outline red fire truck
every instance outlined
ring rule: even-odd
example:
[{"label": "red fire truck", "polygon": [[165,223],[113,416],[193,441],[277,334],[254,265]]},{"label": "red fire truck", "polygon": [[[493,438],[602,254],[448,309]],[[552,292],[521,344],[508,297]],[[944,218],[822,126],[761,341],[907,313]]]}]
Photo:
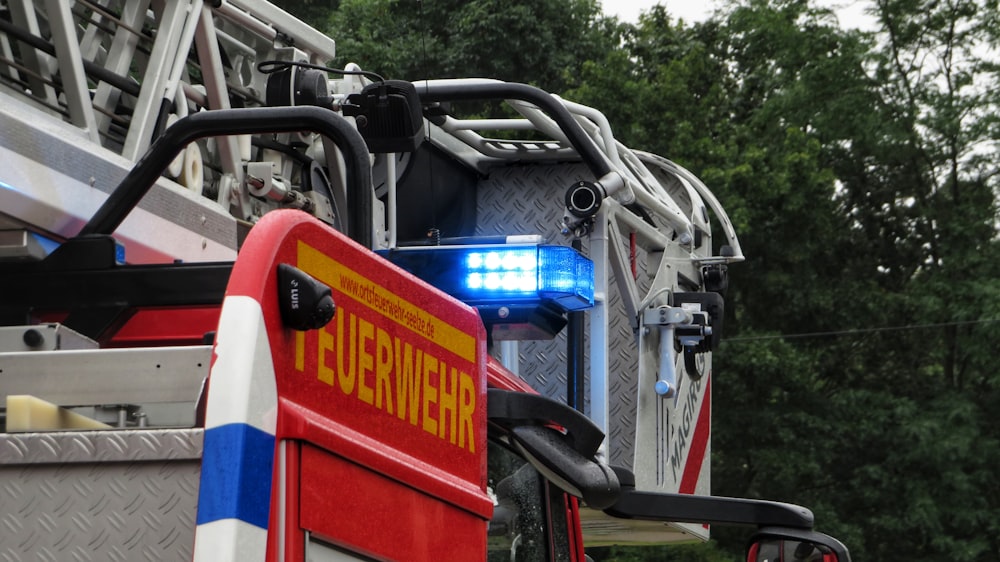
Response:
[{"label": "red fire truck", "polygon": [[[850,560],[844,545],[813,530],[812,513],[796,505],[709,496],[711,354],[721,334],[727,265],[744,257],[720,202],[694,175],[666,159],[621,146],[602,113],[528,86],[490,80],[392,81],[350,65],[335,71],[319,64],[334,58],[334,42],[272,6],[257,2],[53,2],[7,2],[0,14],[0,153],[0,385],[5,401],[0,442],[0,551],[7,559],[196,560],[586,560],[586,546],[706,540],[712,523],[756,526],[747,560]],[[518,119],[469,118],[461,108],[467,103],[504,103]]]}]

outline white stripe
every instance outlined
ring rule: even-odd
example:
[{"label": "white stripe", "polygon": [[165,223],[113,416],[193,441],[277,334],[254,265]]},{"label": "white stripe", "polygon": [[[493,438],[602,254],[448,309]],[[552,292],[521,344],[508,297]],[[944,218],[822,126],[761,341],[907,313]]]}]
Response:
[{"label": "white stripe", "polygon": [[[219,322],[215,350],[216,357],[211,371],[205,423],[206,429],[233,423],[245,423],[271,434],[275,434],[277,397],[272,359],[261,307],[255,299],[243,296],[230,296],[224,300]],[[268,531],[237,519],[225,519],[200,525],[196,528],[193,562],[249,562],[265,560]]]},{"label": "white stripe", "polygon": [[245,562],[264,561],[266,556],[267,531],[245,522],[234,519],[226,519],[199,525],[196,530],[194,552],[192,562]]},{"label": "white stripe", "polygon": [[260,304],[252,298],[243,296],[229,296],[224,300],[218,327],[215,351],[216,357],[211,371],[205,423],[206,429],[233,423],[245,423],[274,435],[276,425],[277,395],[272,358]]}]

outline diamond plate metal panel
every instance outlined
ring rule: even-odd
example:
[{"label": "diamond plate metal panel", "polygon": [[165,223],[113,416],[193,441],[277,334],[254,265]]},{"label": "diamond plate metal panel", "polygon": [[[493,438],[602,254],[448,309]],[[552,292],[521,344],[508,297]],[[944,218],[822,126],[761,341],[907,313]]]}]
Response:
[{"label": "diamond plate metal panel", "polygon": [[151,430],[56,432],[13,434],[0,434],[0,465],[59,463],[113,462],[176,460],[189,460],[202,458],[203,429],[184,429],[164,430]]},{"label": "diamond plate metal panel", "polygon": [[486,235],[509,234],[540,234],[553,241],[562,239],[557,224],[562,217],[564,192],[575,181],[593,177],[583,166],[535,165],[530,166],[514,166],[496,169],[481,183],[478,191],[477,212],[478,219],[477,234]]},{"label": "diamond plate metal panel", "polygon": [[42,434],[0,435],[0,560],[85,561],[191,560],[203,432],[199,429],[179,430],[121,431]]},{"label": "diamond plate metal panel", "polygon": [[[477,235],[515,234],[540,234],[552,243],[567,244],[559,230],[558,224],[563,215],[565,190],[574,182],[592,178],[591,172],[582,164],[554,164],[495,168],[479,185],[477,207]],[[611,464],[633,468],[636,409],[637,352],[634,335],[616,287],[611,283],[608,303],[611,352],[609,356],[609,455]],[[549,397],[565,402],[566,386],[566,339],[565,330],[551,340],[519,342],[520,375],[539,392]],[[589,385],[590,369],[585,366],[585,379]],[[644,262],[644,256],[639,256],[639,263]],[[646,276],[639,274],[640,282]],[[585,363],[589,366],[589,353]],[[587,403],[584,411],[590,411]]]}]

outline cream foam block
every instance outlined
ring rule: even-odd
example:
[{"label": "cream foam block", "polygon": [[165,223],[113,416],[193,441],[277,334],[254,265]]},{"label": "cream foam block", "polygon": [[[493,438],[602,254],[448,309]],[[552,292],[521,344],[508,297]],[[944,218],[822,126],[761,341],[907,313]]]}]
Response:
[{"label": "cream foam block", "polygon": [[7,424],[7,433],[64,430],[79,430],[112,429],[109,425],[105,424],[30,395],[9,395],[6,400]]}]

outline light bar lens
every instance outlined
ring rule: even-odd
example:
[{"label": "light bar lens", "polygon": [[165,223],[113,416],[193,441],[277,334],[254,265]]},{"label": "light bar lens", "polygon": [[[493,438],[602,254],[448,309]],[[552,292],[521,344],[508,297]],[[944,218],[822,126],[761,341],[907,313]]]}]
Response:
[{"label": "light bar lens", "polygon": [[438,247],[410,248],[383,253],[393,262],[440,289],[470,304],[477,305],[514,305],[545,301],[550,301],[567,311],[592,308],[594,287],[593,262],[572,248],[560,246],[546,246]]}]

